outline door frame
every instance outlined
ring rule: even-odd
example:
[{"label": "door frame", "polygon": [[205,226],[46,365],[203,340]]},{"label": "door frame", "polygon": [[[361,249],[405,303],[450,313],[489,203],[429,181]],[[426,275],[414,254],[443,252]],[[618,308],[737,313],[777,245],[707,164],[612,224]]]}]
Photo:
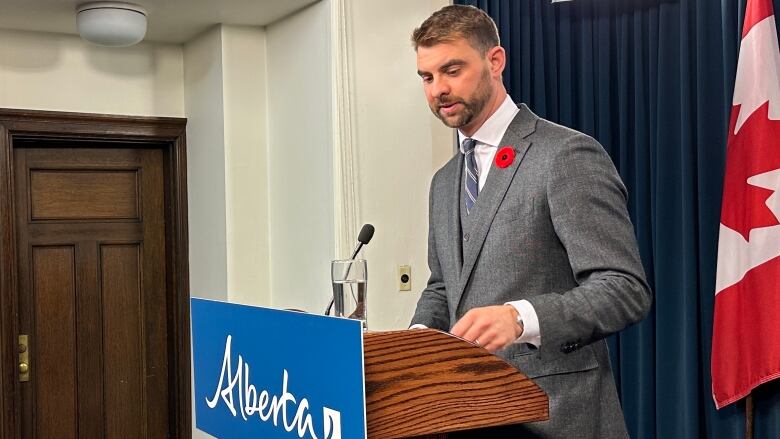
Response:
[{"label": "door frame", "polygon": [[164,155],[166,270],[167,291],[175,293],[167,297],[169,308],[168,316],[169,350],[175,351],[169,364],[169,418],[173,437],[188,439],[192,436],[190,341],[186,162],[186,118],[124,116],[100,114],[8,109],[0,108],[0,396],[0,439],[18,438],[20,434],[20,386],[17,373],[18,315],[16,242],[15,235],[13,149],[15,138],[36,139],[100,140],[109,142],[95,142],[95,146],[113,146],[110,141],[137,142],[140,146],[151,143],[167,145],[163,148]]}]

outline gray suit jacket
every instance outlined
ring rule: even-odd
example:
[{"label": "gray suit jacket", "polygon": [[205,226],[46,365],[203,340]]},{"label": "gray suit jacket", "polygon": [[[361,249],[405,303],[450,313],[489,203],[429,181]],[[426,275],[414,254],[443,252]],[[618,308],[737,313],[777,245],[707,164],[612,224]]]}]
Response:
[{"label": "gray suit jacket", "polygon": [[493,165],[468,221],[473,225],[468,237],[461,230],[460,212],[463,157],[459,153],[434,175],[430,190],[429,221],[429,265],[431,276],[419,300],[412,323],[448,331],[469,309],[524,299],[532,304],[539,318],[542,345],[539,349],[516,343],[498,354],[543,387],[550,399],[550,420],[516,427],[525,437],[594,438],[619,438],[627,435],[615,387],[604,338],[643,318],[650,308],[652,297],[643,271],[632,226],[626,208],[626,190],[605,150],[593,138],[537,117],[523,104],[499,146],[511,145],[517,153],[513,163],[504,169]]}]

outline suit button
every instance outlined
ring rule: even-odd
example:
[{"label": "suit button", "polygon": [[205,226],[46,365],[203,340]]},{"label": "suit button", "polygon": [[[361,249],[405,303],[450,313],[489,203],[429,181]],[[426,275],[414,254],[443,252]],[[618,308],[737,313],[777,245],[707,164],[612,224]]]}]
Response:
[{"label": "suit button", "polygon": [[468,242],[470,238],[470,236],[467,232],[465,235],[464,233],[463,240],[464,242]]}]

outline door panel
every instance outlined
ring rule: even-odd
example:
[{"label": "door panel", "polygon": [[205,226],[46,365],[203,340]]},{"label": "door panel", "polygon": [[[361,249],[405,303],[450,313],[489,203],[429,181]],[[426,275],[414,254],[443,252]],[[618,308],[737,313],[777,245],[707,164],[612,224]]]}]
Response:
[{"label": "door panel", "polygon": [[14,149],[16,202],[20,333],[30,334],[31,376],[29,383],[22,383],[22,438],[163,438],[169,436],[169,357],[176,353],[170,352],[167,322],[163,157],[161,149],[105,148],[59,148],[32,147]]},{"label": "door panel", "polygon": [[73,246],[59,246],[45,247],[41,246],[32,248],[32,262],[33,266],[32,291],[35,310],[35,361],[31,367],[53,371],[53,373],[37,374],[35,398],[39,402],[36,413],[38,437],[77,438],[77,369],[76,352],[71,348],[76,345],[75,278],[75,258]]},{"label": "door panel", "polygon": [[[84,220],[107,219],[138,219],[138,176],[136,171],[61,171],[41,169],[30,170],[31,220],[63,219]],[[99,185],[93,184],[100,181]]]},{"label": "door panel", "polygon": [[127,437],[142,437],[142,427],[137,421],[143,419],[145,384],[142,374],[145,368],[137,366],[145,364],[144,357],[145,346],[143,332],[143,301],[140,278],[141,274],[139,245],[100,245],[100,270],[104,339],[111,339],[104,347],[105,376],[110,378],[105,387],[106,416],[107,432],[124,432]]}]

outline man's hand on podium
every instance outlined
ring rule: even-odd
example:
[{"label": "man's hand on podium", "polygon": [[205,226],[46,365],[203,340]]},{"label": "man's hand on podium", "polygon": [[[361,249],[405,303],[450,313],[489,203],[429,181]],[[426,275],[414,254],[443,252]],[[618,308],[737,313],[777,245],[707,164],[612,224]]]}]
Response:
[{"label": "man's hand on podium", "polygon": [[499,305],[471,309],[455,324],[450,332],[455,335],[483,347],[491,353],[504,349],[516,341],[523,333],[523,326],[518,320],[518,312],[512,305]]}]

